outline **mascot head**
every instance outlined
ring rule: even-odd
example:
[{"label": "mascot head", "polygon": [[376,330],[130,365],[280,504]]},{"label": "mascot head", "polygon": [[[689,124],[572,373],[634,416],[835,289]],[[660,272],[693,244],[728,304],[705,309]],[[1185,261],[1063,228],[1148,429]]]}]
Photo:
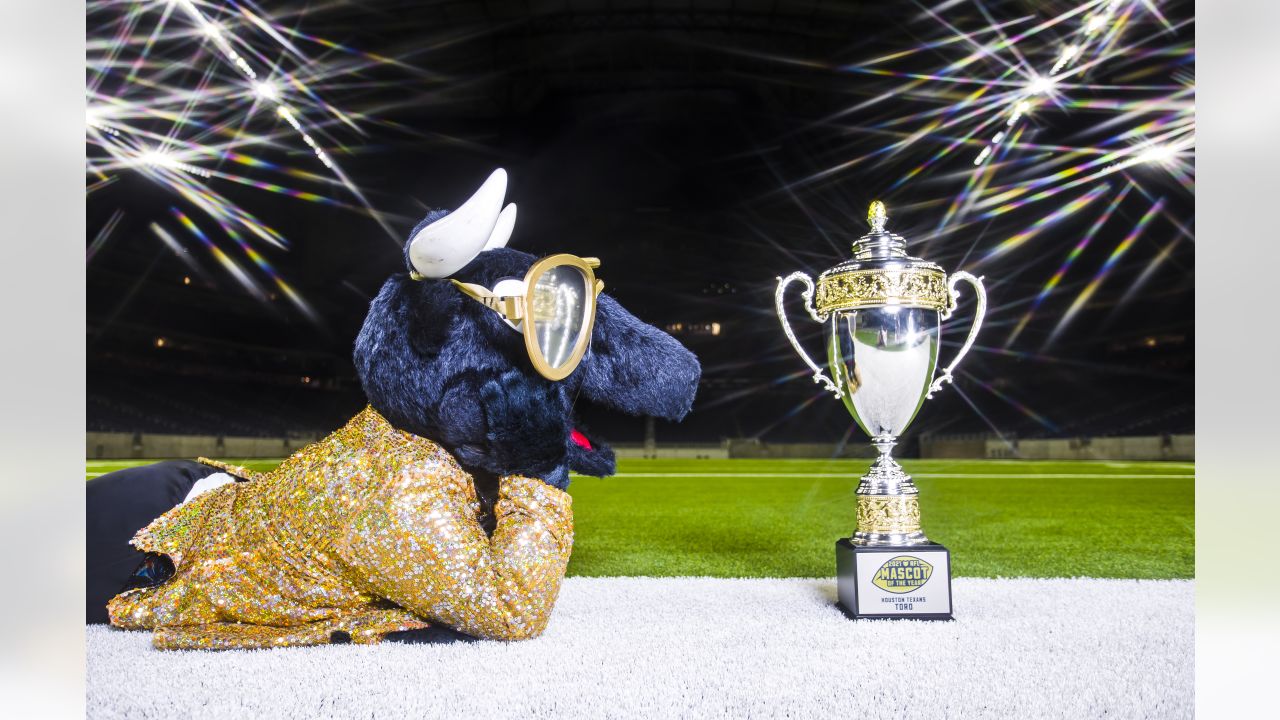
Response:
[{"label": "mascot head", "polygon": [[409,272],[392,276],[374,299],[355,345],[355,364],[370,404],[396,427],[436,441],[451,451],[469,471],[536,476],[555,486],[567,487],[569,470],[600,477],[615,472],[613,451],[578,427],[574,417],[575,402],[588,401],[626,413],[679,420],[691,409],[701,369],[695,356],[667,334],[637,319],[602,290],[608,267],[596,259],[563,254],[540,259],[506,247],[515,225],[516,205],[504,205],[507,174],[499,168],[457,211],[434,211],[415,227],[404,250]]}]

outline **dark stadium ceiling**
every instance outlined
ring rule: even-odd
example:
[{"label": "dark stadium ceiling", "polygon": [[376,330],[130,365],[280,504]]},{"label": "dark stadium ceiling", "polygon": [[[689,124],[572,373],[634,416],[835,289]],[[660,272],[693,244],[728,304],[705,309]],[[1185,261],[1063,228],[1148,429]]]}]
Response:
[{"label": "dark stadium ceiling", "polygon": [[[799,413],[816,395],[772,314],[775,277],[797,269],[817,273],[846,256],[872,198],[889,202],[892,228],[912,241],[911,250],[952,269],[969,268],[986,277],[994,311],[963,379],[966,400],[948,397],[944,411],[967,428],[1004,413],[1061,427],[1068,411],[1042,407],[1036,383],[1050,383],[1083,406],[1099,399],[1138,401],[1148,382],[1189,401],[1193,338],[1193,186],[1194,94],[1194,29],[1191,3],[985,3],[695,2],[177,2],[189,11],[122,11],[119,3],[89,2],[90,73],[90,125],[88,319],[90,372],[121,363],[152,367],[157,337],[189,348],[205,367],[265,356],[349,378],[349,350],[369,299],[389,273],[403,271],[400,242],[427,207],[456,205],[496,166],[507,167],[521,216],[511,246],[537,254],[565,251],[601,257],[610,293],[660,327],[677,323],[707,368],[701,406],[711,415],[760,415],[723,435],[770,432],[777,404],[751,410],[761,396]],[[216,190],[220,205],[246,213],[285,241],[264,243],[234,220],[216,221],[176,185]],[[103,148],[130,136],[175,138],[175,152],[158,160],[149,145]],[[838,404],[823,401],[804,411],[807,422],[849,423]],[[271,91],[247,79],[217,43],[225,40],[269,83]],[[350,183],[345,186],[299,137],[308,130]],[[1035,88],[1038,78],[1077,46],[1056,87]],[[997,148],[990,139],[1026,97],[1036,106],[1007,124],[1009,139]],[[308,126],[294,133],[269,103],[287,103]],[[997,151],[989,161],[976,159],[988,143]],[[945,337],[953,352],[962,327]]]}]

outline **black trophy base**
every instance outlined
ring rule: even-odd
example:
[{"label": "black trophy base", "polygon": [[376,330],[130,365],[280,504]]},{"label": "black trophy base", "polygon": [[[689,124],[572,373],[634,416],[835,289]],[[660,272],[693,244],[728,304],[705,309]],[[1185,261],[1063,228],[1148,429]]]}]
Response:
[{"label": "black trophy base", "polygon": [[903,547],[871,547],[854,545],[848,537],[836,542],[838,607],[851,619],[892,619],[953,620],[949,552],[944,546],[934,543]]}]

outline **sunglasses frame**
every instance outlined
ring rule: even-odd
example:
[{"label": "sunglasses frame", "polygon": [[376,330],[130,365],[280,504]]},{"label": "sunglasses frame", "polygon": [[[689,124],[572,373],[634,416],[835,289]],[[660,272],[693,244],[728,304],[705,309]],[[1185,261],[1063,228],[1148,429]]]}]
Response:
[{"label": "sunglasses frame", "polygon": [[[575,370],[589,346],[594,324],[598,296],[604,288],[604,281],[596,278],[594,270],[600,266],[599,258],[584,258],[569,254],[562,253],[541,258],[530,267],[524,278],[524,295],[497,295],[489,289],[479,285],[451,279],[452,283],[468,296],[497,313],[522,332],[528,356],[535,369],[548,380],[557,381],[567,377]],[[586,316],[585,324],[567,361],[557,369],[549,365],[535,337],[534,322],[525,322],[528,309],[532,307],[533,295],[537,280],[551,267],[572,266],[583,273],[588,290],[584,312]]]}]

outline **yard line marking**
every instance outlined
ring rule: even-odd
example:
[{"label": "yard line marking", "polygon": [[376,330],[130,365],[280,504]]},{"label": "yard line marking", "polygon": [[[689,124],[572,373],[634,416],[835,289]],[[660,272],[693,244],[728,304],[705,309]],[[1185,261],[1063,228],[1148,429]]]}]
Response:
[{"label": "yard line marking", "polygon": [[[1123,479],[1158,479],[1189,478],[1194,479],[1195,475],[1190,473],[1176,474],[1123,474],[1101,473],[1009,473],[907,473],[913,477],[922,478],[964,479],[1009,477],[1018,478],[1072,479],[1104,478]],[[662,478],[687,477],[692,478],[731,478],[735,477],[754,478],[852,478],[859,477],[858,473],[679,473],[639,473],[625,472],[615,474],[609,477]],[[575,473],[574,477],[584,477]]]},{"label": "yard line marking", "polygon": [[[1123,461],[1084,461],[1087,462],[1101,462],[1109,467],[1130,467],[1150,464],[1152,462],[1158,462],[1169,467],[1194,467],[1196,463],[1192,462],[1164,461],[1149,461],[1121,462]],[[1055,461],[1045,461],[1049,463]]]}]

